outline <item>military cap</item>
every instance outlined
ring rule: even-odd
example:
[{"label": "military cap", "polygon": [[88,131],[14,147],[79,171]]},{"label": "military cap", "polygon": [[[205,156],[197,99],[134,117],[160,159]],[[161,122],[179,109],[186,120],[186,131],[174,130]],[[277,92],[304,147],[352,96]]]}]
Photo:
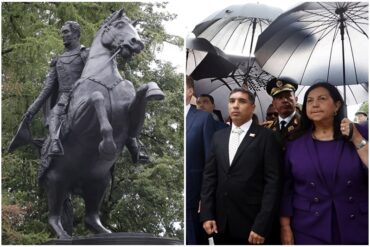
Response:
[{"label": "military cap", "polygon": [[291,81],[284,79],[273,78],[267,83],[266,90],[269,95],[273,97],[278,94],[285,91],[295,92],[297,90],[298,86],[297,84]]}]

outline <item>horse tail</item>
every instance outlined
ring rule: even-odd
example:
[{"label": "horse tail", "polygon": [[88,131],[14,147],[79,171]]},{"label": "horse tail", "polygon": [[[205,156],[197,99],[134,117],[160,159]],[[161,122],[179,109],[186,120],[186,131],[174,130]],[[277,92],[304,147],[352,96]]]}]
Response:
[{"label": "horse tail", "polygon": [[63,204],[62,215],[61,219],[63,228],[70,236],[72,236],[73,226],[73,207],[72,202],[70,196],[68,196],[65,200]]}]

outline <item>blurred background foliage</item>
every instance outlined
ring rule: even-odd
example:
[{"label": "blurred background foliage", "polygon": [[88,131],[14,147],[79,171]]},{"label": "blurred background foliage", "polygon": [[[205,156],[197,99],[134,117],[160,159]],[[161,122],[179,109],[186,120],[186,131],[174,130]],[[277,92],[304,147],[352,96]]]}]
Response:
[{"label": "blurred background foliage", "polygon": [[[2,165],[2,244],[40,244],[54,237],[47,223],[47,202],[45,196],[38,186],[37,175],[39,152],[34,146],[24,146],[12,154],[5,152],[24,112],[37,96],[43,84],[51,59],[64,50],[59,31],[63,23],[68,20],[78,21],[81,26],[81,43],[89,47],[96,32],[103,21],[112,11],[124,8],[128,16],[134,20],[139,20],[138,30],[145,43],[145,50],[128,63],[118,60],[121,73],[126,79],[132,81],[136,87],[153,80],[158,83],[166,95],[165,101],[148,104],[145,125],[140,138],[151,157],[151,164],[133,164],[126,149],[116,164],[113,188],[110,198],[107,197],[102,207],[102,218],[107,226],[116,232],[145,232],[160,236],[183,239],[183,74],[177,73],[173,65],[156,59],[156,51],[161,49],[166,42],[182,48],[183,38],[165,33],[164,24],[174,19],[177,15],[167,12],[165,2],[155,3],[117,2],[113,3],[39,2],[2,2]],[[90,234],[83,225],[84,204],[80,198],[73,197],[75,215],[74,222],[74,236]],[[42,124],[42,116],[40,112],[34,119],[31,128],[34,137],[43,138],[47,133]]]}]

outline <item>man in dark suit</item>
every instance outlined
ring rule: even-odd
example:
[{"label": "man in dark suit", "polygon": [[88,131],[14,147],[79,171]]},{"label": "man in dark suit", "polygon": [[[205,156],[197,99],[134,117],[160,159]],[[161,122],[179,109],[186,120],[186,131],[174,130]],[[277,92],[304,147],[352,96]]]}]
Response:
[{"label": "man in dark suit", "polygon": [[201,94],[197,99],[197,109],[198,109],[211,113],[215,121],[225,122],[223,120],[221,111],[215,109],[214,97],[208,94]]},{"label": "man in dark suit", "polygon": [[201,202],[200,219],[207,234],[215,234],[214,239],[216,244],[262,244],[268,242],[271,223],[278,207],[281,187],[280,182],[281,150],[273,132],[252,122],[252,117],[255,106],[253,93],[242,88],[238,88],[231,91],[228,104],[229,114],[232,120],[232,126],[215,133],[212,142],[209,157],[205,166],[201,194]]},{"label": "man in dark suit", "polygon": [[193,80],[189,77],[187,77],[186,94],[186,244],[190,245],[199,244],[207,244],[207,236],[202,227],[199,220],[199,213],[198,211],[200,199],[200,192],[202,180],[202,175],[212,136],[215,130],[215,122],[210,114],[196,109],[195,105],[190,105],[190,101],[194,93],[194,89]]}]

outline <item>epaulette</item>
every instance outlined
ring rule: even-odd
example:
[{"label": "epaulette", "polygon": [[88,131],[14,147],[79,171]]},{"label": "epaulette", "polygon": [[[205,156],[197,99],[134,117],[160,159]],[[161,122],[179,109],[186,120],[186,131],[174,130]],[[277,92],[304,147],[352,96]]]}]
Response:
[{"label": "epaulette", "polygon": [[262,126],[266,128],[269,128],[269,130],[272,126],[274,122],[275,121],[269,120],[271,121],[266,121],[262,123]]},{"label": "epaulette", "polygon": [[87,58],[88,60],[89,52],[89,48],[84,47],[86,46],[81,45],[80,52],[81,50],[80,55],[84,63],[86,64]]}]

